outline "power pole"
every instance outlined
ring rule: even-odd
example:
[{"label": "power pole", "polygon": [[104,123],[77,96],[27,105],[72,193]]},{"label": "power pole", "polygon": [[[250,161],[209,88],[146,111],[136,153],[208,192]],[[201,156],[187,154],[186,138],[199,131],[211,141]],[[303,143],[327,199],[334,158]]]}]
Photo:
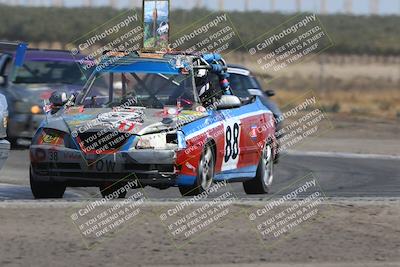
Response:
[{"label": "power pole", "polygon": [[249,11],[250,4],[250,0],[245,0],[245,8],[244,6],[245,11]]},{"label": "power pole", "polygon": [[352,14],[353,12],[353,5],[352,0],[344,0],[344,10],[346,14]]},{"label": "power pole", "polygon": [[118,7],[118,0],[109,0],[109,4],[112,9],[117,9]]},{"label": "power pole", "polygon": [[224,10],[224,0],[219,0],[219,10],[222,11]]},{"label": "power pole", "polygon": [[297,12],[301,12],[301,10],[302,0],[296,0],[296,10]]},{"label": "power pole", "polygon": [[93,2],[91,1],[93,0],[85,0],[84,2],[84,6],[87,7],[92,7]]},{"label": "power pole", "polygon": [[203,1],[201,0],[197,0],[195,6],[197,8],[202,8],[203,6]]},{"label": "power pole", "polygon": [[62,7],[64,4],[63,0],[53,0],[53,6],[58,7]]},{"label": "power pole", "polygon": [[321,7],[321,14],[325,14],[323,15],[327,14],[327,0],[321,0],[320,5],[321,5],[320,9]]},{"label": "power pole", "polygon": [[270,8],[271,12],[275,12],[275,0],[270,0]]},{"label": "power pole", "polygon": [[128,1],[130,2],[129,8],[134,8],[138,7],[137,0],[132,0]]},{"label": "power pole", "polygon": [[373,15],[378,15],[379,13],[379,0],[370,0],[370,14]]}]

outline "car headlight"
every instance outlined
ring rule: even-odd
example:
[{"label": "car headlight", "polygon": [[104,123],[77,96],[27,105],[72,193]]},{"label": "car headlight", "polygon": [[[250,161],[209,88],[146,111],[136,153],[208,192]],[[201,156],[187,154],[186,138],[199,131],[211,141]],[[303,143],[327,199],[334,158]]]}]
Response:
[{"label": "car headlight", "polygon": [[34,114],[38,114],[42,112],[42,109],[37,105],[33,105],[31,108],[31,113]]},{"label": "car headlight", "polygon": [[164,132],[153,134],[151,134],[140,136],[136,146],[137,149],[175,149],[180,148],[178,149],[186,148],[186,143],[182,132],[178,131],[176,132],[170,132],[166,133]]},{"label": "car headlight", "polygon": [[137,142],[136,148],[141,149],[155,149],[166,148],[167,144],[166,139],[166,133],[155,133],[157,134],[152,134],[140,136],[139,137],[138,144]]},{"label": "car headlight", "polygon": [[42,112],[42,110],[39,105],[32,105],[32,103],[28,102],[21,101],[17,101],[15,104],[15,109],[16,113],[29,114],[38,114]]}]

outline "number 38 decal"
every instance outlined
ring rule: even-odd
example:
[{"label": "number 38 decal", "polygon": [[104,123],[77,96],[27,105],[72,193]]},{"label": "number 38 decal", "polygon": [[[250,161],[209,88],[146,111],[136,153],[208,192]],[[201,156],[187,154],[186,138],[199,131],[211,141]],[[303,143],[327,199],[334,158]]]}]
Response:
[{"label": "number 38 decal", "polygon": [[240,122],[238,121],[234,121],[230,122],[229,120],[224,126],[224,130],[225,134],[224,138],[225,142],[224,148],[224,159],[222,163],[222,170],[227,170],[234,169],[238,166],[237,165],[239,158],[240,148],[239,143],[240,145]]}]

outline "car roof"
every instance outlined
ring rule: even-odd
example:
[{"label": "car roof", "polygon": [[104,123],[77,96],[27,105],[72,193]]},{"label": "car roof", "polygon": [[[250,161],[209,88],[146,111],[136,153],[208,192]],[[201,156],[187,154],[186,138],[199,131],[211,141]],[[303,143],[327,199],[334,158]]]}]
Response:
[{"label": "car roof", "polygon": [[28,49],[25,56],[25,60],[31,61],[50,60],[62,61],[71,62],[75,61],[75,62],[85,58],[85,56],[81,54],[73,55],[70,51],[64,50],[59,50],[39,49]]},{"label": "car roof", "polygon": [[228,64],[228,73],[237,74],[246,76],[250,76],[251,74],[250,70],[243,66],[236,64]]},{"label": "car roof", "polygon": [[[70,62],[77,62],[83,59],[86,61],[91,61],[86,59],[85,59],[85,55],[80,54],[74,55],[72,55],[70,51],[64,50],[60,50],[40,49],[28,49],[25,54],[25,56],[24,60],[27,61],[49,61]],[[15,56],[15,52],[12,52],[8,54],[11,54],[14,58]]]},{"label": "car roof", "polygon": [[[110,55],[105,54],[98,66],[102,68],[95,68],[100,72],[132,72],[140,70],[144,70],[149,73],[153,73],[180,74],[180,68],[185,62],[182,57],[192,58],[199,57],[199,55],[189,53],[173,52],[169,53],[149,52],[145,52],[135,51],[127,53],[123,52],[116,52],[110,51]],[[172,65],[176,63],[176,67]]]}]

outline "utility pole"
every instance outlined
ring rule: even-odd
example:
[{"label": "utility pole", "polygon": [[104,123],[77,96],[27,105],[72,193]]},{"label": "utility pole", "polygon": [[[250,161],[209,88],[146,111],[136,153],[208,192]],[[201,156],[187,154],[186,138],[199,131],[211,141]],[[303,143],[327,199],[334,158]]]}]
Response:
[{"label": "utility pole", "polygon": [[84,2],[84,6],[87,7],[92,7],[92,3],[93,5],[92,0],[85,0]]},{"label": "utility pole", "polygon": [[53,0],[53,6],[58,7],[63,7],[64,3],[63,0]]},{"label": "utility pole", "polygon": [[296,0],[296,10],[297,12],[301,12],[301,10],[302,0]]},{"label": "utility pole", "polygon": [[352,0],[344,0],[344,10],[346,14],[352,14],[353,12],[353,5]]},{"label": "utility pole", "polygon": [[379,0],[370,0],[370,14],[373,15],[378,15],[379,13]]},{"label": "utility pole", "polygon": [[271,12],[275,12],[275,0],[270,0],[270,8]]},{"label": "utility pole", "polygon": [[249,11],[250,4],[250,0],[245,0],[245,8],[244,6],[245,11]]},{"label": "utility pole", "polygon": [[195,6],[197,8],[202,8],[203,6],[203,1],[201,0],[197,0]]},{"label": "utility pole", "polygon": [[321,0],[320,5],[321,5],[320,9],[321,7],[321,11],[320,11],[322,15],[323,13],[323,15],[327,14],[327,0]]},{"label": "utility pole", "polygon": [[118,9],[118,0],[109,0],[109,4],[112,9]]},{"label": "utility pole", "polygon": [[130,4],[129,8],[134,8],[138,7],[137,0],[130,0]]},{"label": "utility pole", "polygon": [[224,0],[219,0],[219,10],[222,11],[224,10]]}]

